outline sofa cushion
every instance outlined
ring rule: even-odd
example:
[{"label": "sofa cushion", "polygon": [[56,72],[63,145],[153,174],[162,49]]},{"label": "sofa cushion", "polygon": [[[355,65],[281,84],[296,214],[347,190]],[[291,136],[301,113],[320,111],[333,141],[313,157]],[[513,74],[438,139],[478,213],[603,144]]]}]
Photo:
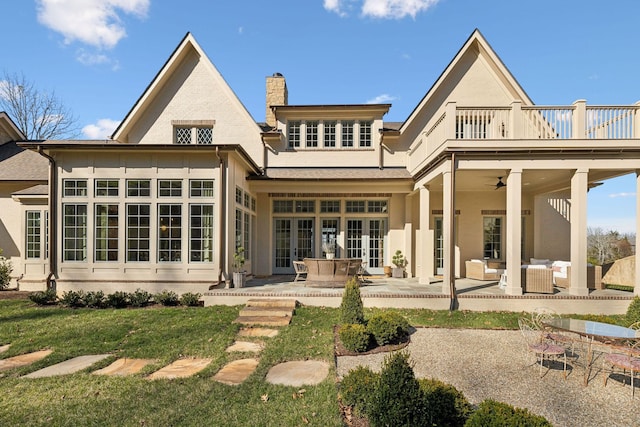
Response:
[{"label": "sofa cushion", "polygon": [[548,266],[550,267],[552,263],[551,260],[547,259],[544,259],[530,258],[530,264],[533,265],[541,265]]}]

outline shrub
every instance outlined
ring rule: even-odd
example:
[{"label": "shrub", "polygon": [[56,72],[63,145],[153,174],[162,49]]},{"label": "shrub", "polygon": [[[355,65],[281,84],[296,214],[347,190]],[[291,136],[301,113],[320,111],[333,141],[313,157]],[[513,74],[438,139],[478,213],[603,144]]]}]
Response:
[{"label": "shrub", "polygon": [[85,294],[83,290],[76,291],[70,290],[63,293],[59,301],[63,305],[67,307],[76,308],[86,307]]},{"label": "shrub", "polygon": [[364,325],[358,324],[344,324],[340,326],[338,333],[340,340],[345,348],[350,351],[357,352],[364,352],[369,348],[371,340],[371,336]]},{"label": "shrub", "polygon": [[194,293],[189,292],[182,294],[180,298],[180,304],[184,306],[189,306],[191,307],[200,305],[200,299],[202,295],[199,293]]},{"label": "shrub", "polygon": [[85,294],[84,299],[86,303],[87,307],[94,308],[104,308],[106,305],[106,300],[103,291],[90,291]]},{"label": "shrub", "polygon": [[640,322],[640,296],[635,296],[629,306],[626,313],[626,320],[629,325],[634,324],[632,323]]},{"label": "shrub", "polygon": [[502,426],[531,427],[551,427],[552,425],[543,417],[530,413],[527,409],[515,408],[510,405],[489,399],[480,403],[478,408],[469,418],[465,424],[465,427],[490,427],[494,426],[498,427]]},{"label": "shrub", "polygon": [[34,292],[29,295],[29,299],[33,302],[38,305],[51,305],[57,303],[57,293],[53,290],[47,290],[45,291],[40,291]]},{"label": "shrub", "polygon": [[340,308],[341,312],[341,324],[365,324],[363,304],[361,299],[359,283],[355,277],[351,277],[345,285],[341,304]]},{"label": "shrub", "polygon": [[152,294],[144,290],[137,289],[133,292],[128,294],[128,303],[133,307],[143,307],[147,306],[151,303],[152,299]]},{"label": "shrub", "polygon": [[426,415],[424,396],[409,361],[409,356],[407,352],[397,352],[386,357],[381,372],[377,390],[372,400],[371,408],[369,412],[369,420],[372,427],[381,426],[432,426]]},{"label": "shrub", "polygon": [[165,306],[177,306],[179,303],[179,297],[175,292],[171,291],[164,290],[154,296],[155,301]]},{"label": "shrub", "polygon": [[10,275],[13,270],[13,266],[10,260],[2,256],[2,251],[0,248],[0,290],[3,290],[9,287],[11,277]]},{"label": "shrub", "polygon": [[392,343],[398,343],[407,337],[409,333],[409,325],[407,320],[401,315],[395,312],[387,311],[372,316],[367,323],[367,329],[374,338],[377,344],[381,346]]},{"label": "shrub", "polygon": [[435,379],[418,379],[420,387],[424,395],[427,414],[430,420],[432,425],[457,427],[458,426],[463,427],[473,410],[471,405],[462,393],[453,386]]},{"label": "shrub", "polygon": [[128,293],[121,291],[117,291],[107,295],[106,300],[106,305],[110,307],[118,309],[119,308],[123,308],[127,307],[128,303]]},{"label": "shrub", "polygon": [[359,366],[355,369],[350,371],[341,381],[339,395],[343,405],[352,407],[353,413],[359,416],[366,416],[370,409],[372,397],[375,395],[380,375],[374,372],[368,367]]}]

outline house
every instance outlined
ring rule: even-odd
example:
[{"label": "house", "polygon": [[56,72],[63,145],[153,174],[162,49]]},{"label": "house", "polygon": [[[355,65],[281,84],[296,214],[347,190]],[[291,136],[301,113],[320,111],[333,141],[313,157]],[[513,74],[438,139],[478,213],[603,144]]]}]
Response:
[{"label": "house", "polygon": [[[445,295],[456,277],[465,277],[465,260],[487,258],[506,265],[506,294],[522,294],[521,263],[533,257],[571,261],[570,294],[587,295],[587,191],[601,180],[640,171],[640,106],[590,106],[582,99],[566,106],[536,106],[480,33],[476,29],[404,123],[384,122],[390,104],[314,105],[289,105],[285,76],[276,73],[266,78],[266,123],[255,122],[191,34],[186,35],[109,140],[69,140],[23,141],[17,145],[48,161],[51,177],[4,190],[2,204],[12,203],[10,218],[0,213],[0,219],[15,241],[12,253],[18,252],[21,288],[37,289],[55,283],[58,291],[81,288],[87,290],[203,291],[223,284],[229,276],[236,248],[244,247],[247,273],[255,275],[293,273],[292,260],[323,256],[323,242],[336,243],[337,257],[362,258],[369,273],[380,274],[398,248],[408,257],[407,274],[424,283],[441,274]],[[46,218],[37,233],[29,221],[35,211]]]}]

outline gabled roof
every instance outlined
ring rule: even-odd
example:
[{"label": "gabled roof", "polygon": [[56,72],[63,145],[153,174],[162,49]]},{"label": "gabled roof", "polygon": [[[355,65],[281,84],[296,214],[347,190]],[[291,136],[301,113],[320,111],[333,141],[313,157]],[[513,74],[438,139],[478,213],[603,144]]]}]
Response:
[{"label": "gabled roof", "polygon": [[164,83],[168,81],[180,66],[190,52],[194,52],[211,72],[212,78],[216,80],[216,83],[221,89],[237,107],[239,113],[245,115],[245,119],[255,124],[258,133],[260,130],[258,125],[224,79],[220,73],[206,55],[203,50],[196,41],[192,34],[188,32],[163,66],[114,132],[111,138],[118,141],[126,142],[126,136],[139,118],[152,103],[157,94],[161,91]]},{"label": "gabled roof", "polygon": [[8,141],[13,141],[22,140],[26,138],[26,137],[15,124],[8,114],[4,111],[0,111],[0,145]]},{"label": "gabled roof", "polygon": [[532,101],[493,49],[486,40],[479,30],[476,28],[452,60],[402,125],[399,131],[403,132],[416,116],[418,116],[429,103],[439,88],[443,86],[448,77],[455,74],[456,69],[460,67],[462,59],[469,51],[477,52],[478,55],[483,57],[501,80],[503,84],[509,88],[525,105],[533,105]]},{"label": "gabled roof", "polygon": [[0,145],[0,181],[44,181],[48,180],[48,160],[37,153],[17,146],[14,141]]}]

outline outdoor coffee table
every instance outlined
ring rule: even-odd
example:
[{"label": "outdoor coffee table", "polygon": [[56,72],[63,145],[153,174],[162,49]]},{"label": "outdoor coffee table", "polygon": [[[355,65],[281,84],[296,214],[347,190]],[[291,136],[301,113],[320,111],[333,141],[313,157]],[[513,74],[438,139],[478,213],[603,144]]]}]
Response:
[{"label": "outdoor coffee table", "polygon": [[612,344],[623,340],[634,339],[640,339],[640,331],[616,325],[600,322],[578,319],[557,317],[543,322],[543,324],[557,330],[571,332],[587,338],[588,347],[586,359],[584,385],[587,385],[591,370],[592,360],[592,347],[594,340],[604,344]]}]

